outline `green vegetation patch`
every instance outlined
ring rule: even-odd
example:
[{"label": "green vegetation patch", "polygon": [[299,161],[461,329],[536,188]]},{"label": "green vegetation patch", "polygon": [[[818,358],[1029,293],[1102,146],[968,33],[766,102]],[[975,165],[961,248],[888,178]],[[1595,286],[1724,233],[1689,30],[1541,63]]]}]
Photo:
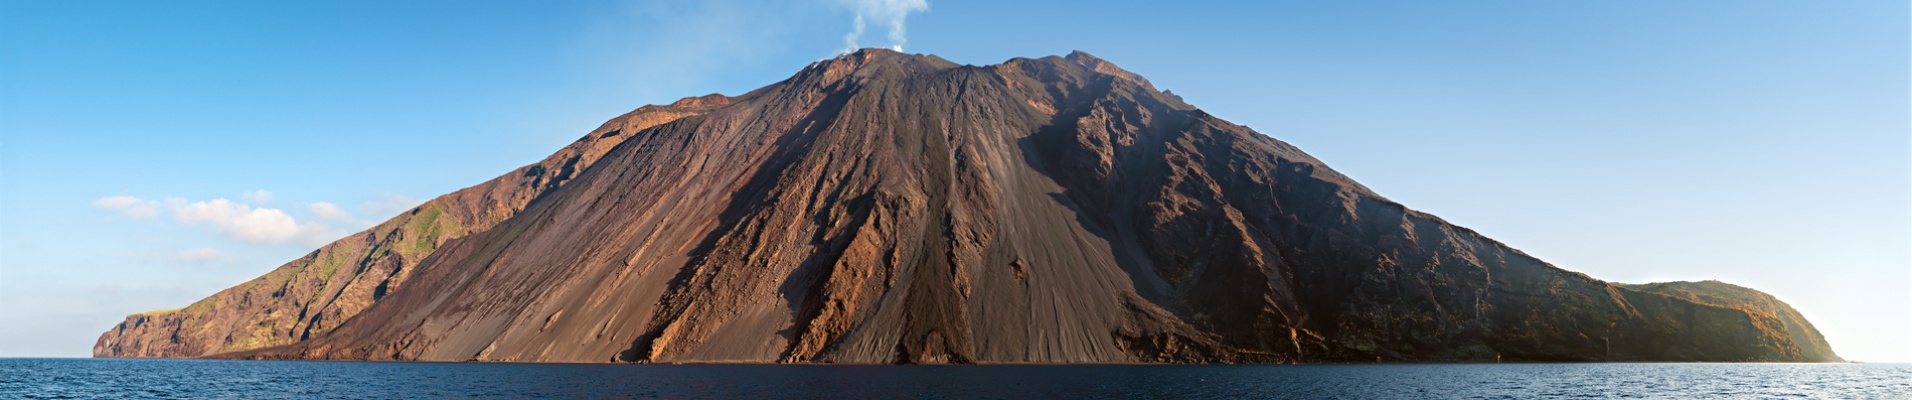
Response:
[{"label": "green vegetation patch", "polygon": [[171,309],[167,309],[150,311],[134,314],[134,316],[156,316],[174,313],[182,310],[184,308],[173,308]]},{"label": "green vegetation patch", "polygon": [[397,247],[400,253],[412,259],[418,259],[434,251],[442,240],[462,236],[467,233],[463,225],[454,217],[447,215],[443,205],[436,203],[429,203],[407,221],[401,232],[402,239]]}]

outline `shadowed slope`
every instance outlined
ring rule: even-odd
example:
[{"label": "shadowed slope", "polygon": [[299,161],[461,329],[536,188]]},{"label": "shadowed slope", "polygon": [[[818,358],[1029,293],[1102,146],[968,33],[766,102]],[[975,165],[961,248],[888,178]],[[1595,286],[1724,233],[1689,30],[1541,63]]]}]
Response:
[{"label": "shadowed slope", "polygon": [[1762,319],[1772,319],[1781,322],[1780,330],[1792,339],[1807,360],[1823,362],[1839,362],[1844,360],[1835,354],[1820,332],[1797,311],[1787,304],[1768,294],[1751,289],[1714,280],[1694,282],[1670,282],[1643,284],[1619,284],[1624,288],[1644,292],[1657,293],[1700,303],[1736,309],[1757,315]]}]

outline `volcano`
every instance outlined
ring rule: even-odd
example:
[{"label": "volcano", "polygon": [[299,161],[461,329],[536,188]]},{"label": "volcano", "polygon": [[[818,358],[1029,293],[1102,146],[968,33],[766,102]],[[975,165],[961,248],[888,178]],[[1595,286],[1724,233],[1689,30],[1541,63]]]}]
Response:
[{"label": "volcano", "polygon": [[1496,361],[1839,361],[1820,334],[1798,313],[1768,294],[1718,282],[1623,285],[1558,268],[1487,237],[1386,199],[1287,143],[1217,118],[1105,60],[1081,52],[984,66],[961,65],[933,56],[867,49],[809,65],[788,79],[733,97],[715,94],[641,108],[611,120],[543,161],[432,201],[182,309],[132,315],[97,340],[95,356],[427,361],[827,363],[1223,363]]}]

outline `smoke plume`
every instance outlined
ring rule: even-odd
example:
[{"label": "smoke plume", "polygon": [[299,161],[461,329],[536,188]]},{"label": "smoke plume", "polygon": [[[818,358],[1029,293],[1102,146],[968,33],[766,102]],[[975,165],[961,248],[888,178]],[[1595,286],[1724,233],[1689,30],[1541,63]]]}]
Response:
[{"label": "smoke plume", "polygon": [[880,28],[887,28],[890,46],[893,50],[901,51],[906,42],[905,19],[909,13],[928,10],[927,0],[839,0],[844,5],[850,8],[855,14],[852,30],[845,36],[846,47],[844,53],[854,52],[861,47],[858,42],[868,25],[876,25]]}]

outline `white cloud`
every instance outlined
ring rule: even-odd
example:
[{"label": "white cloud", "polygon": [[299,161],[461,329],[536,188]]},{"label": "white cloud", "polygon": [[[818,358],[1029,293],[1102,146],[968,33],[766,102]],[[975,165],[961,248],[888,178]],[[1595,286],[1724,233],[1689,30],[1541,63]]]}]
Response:
[{"label": "white cloud", "polygon": [[872,23],[888,29],[888,36],[892,50],[901,51],[906,42],[905,19],[909,13],[928,10],[927,0],[840,0],[841,4],[851,9],[855,15],[852,30],[845,37],[846,47],[842,52],[847,54],[861,48],[858,42],[865,29],[866,23]]},{"label": "white cloud", "polygon": [[314,222],[299,223],[293,217],[278,209],[263,207],[254,207],[221,198],[209,201],[191,202],[181,199],[174,198],[167,201],[175,218],[179,221],[188,224],[213,226],[220,234],[244,241],[255,243],[284,243],[296,240],[303,244],[316,245],[344,236],[342,232],[324,223]]},{"label": "white cloud", "polygon": [[200,264],[219,259],[224,256],[224,252],[220,250],[212,248],[199,248],[197,249],[185,250],[174,253],[168,259],[176,263],[189,264]]},{"label": "white cloud", "polygon": [[265,190],[256,190],[241,194],[241,199],[254,204],[262,204],[270,203],[273,198],[273,193]]},{"label": "white cloud", "polygon": [[175,218],[181,222],[192,224],[205,223],[215,226],[223,233],[242,240],[258,243],[274,243],[287,241],[297,234],[298,224],[293,218],[282,211],[270,208],[254,208],[248,205],[233,202],[223,198],[213,200],[188,203],[182,199],[169,199]]},{"label": "white cloud", "polygon": [[347,211],[336,205],[328,202],[316,202],[307,204],[308,209],[316,219],[353,224],[357,224],[360,222]]},{"label": "white cloud", "polygon": [[[170,212],[176,220],[187,225],[208,227],[220,235],[251,243],[266,244],[296,243],[301,245],[318,246],[331,242],[350,233],[322,221],[329,221],[351,229],[360,228],[372,222],[359,220],[342,208],[328,202],[308,203],[308,209],[319,221],[300,222],[283,210],[239,202],[221,198],[205,201],[191,201],[179,198],[166,198],[164,202],[123,195],[101,197],[92,202],[93,206],[134,218],[149,218],[157,216],[163,211]],[[197,249],[176,254],[152,256],[184,263],[196,263],[218,257],[224,253],[216,249]],[[403,196],[392,196],[375,203],[390,206],[412,207],[418,200]],[[248,202],[269,202],[273,196],[269,191],[255,190],[241,195]]]},{"label": "white cloud", "polygon": [[132,218],[149,218],[159,215],[158,202],[125,195],[114,195],[100,198],[92,202],[93,206],[113,211]]}]

